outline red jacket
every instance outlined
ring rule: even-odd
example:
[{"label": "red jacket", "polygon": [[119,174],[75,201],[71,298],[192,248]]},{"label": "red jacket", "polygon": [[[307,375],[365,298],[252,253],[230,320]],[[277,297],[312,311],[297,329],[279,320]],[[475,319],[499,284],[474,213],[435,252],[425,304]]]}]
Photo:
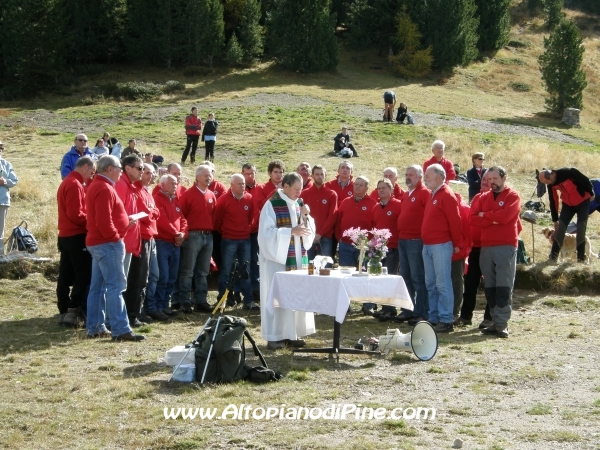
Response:
[{"label": "red jacket", "polygon": [[222,234],[222,238],[236,240],[249,239],[254,216],[254,206],[252,196],[245,192],[242,198],[237,200],[230,189],[217,200],[216,208],[214,218],[214,229]]},{"label": "red jacket", "polygon": [[[518,237],[520,230],[519,214],[520,212],[520,198],[518,193],[509,187],[505,187],[494,200],[494,191],[489,191],[481,194],[480,201],[471,207],[471,225],[481,227],[481,246],[484,247],[505,245],[518,246]],[[483,216],[478,216],[481,211]]]},{"label": "red jacket", "polygon": [[453,246],[461,248],[464,246],[464,241],[461,223],[461,218],[457,200],[452,190],[444,183],[428,202],[424,211],[423,221],[421,231],[421,236],[424,245],[432,245],[445,243],[451,241]]},{"label": "red jacket", "polygon": [[160,212],[157,222],[157,232],[156,239],[161,240],[175,244],[175,238],[178,232],[184,233],[184,237],[187,237],[187,222],[180,208],[179,201],[177,198],[170,199],[168,195],[159,190],[153,196],[157,207]]},{"label": "red jacket", "polygon": [[214,194],[217,200],[224,194],[228,191],[224,184],[219,181],[213,179],[213,181],[209,184],[208,189],[212,191]]},{"label": "red jacket", "polygon": [[[471,216],[469,221],[470,229],[472,248],[481,248],[481,226],[473,226]],[[480,194],[475,195],[471,202],[471,210],[480,208],[479,204],[481,200],[481,196],[483,192],[478,193]],[[471,213],[469,211],[469,216]]]},{"label": "red jacket", "polygon": [[315,221],[316,233],[323,237],[331,238],[333,234],[336,221],[337,203],[337,194],[332,190],[323,185],[319,188],[312,182],[311,186],[302,192],[302,198],[305,204],[309,206],[311,211],[310,214]]},{"label": "red jacket", "polygon": [[410,195],[408,191],[405,191],[402,197],[399,216],[397,222],[398,238],[402,240],[421,239],[421,231],[425,207],[431,197],[431,192],[420,181]]},{"label": "red jacket", "polygon": [[147,212],[148,217],[139,220],[141,236],[143,240],[151,240],[157,233],[157,227],[156,222],[160,213],[157,207],[156,207],[154,199],[150,192],[143,187],[140,182],[136,182],[136,188],[137,186],[139,195],[138,200],[138,212]]},{"label": "red jacket", "polygon": [[[404,192],[402,188],[397,184],[395,184],[394,187],[392,194],[392,198],[394,198],[398,200],[401,200]],[[379,197],[377,189],[375,189],[371,192],[370,196],[376,201],[379,201]]]},{"label": "red jacket", "polygon": [[423,164],[423,172],[425,172],[430,165],[435,164],[440,164],[444,169],[446,173],[445,183],[448,184],[452,180],[456,179],[456,174],[453,163],[449,160],[444,157],[443,156],[441,161],[437,161],[436,157],[433,156]]},{"label": "red jacket", "polygon": [[185,125],[186,135],[193,136],[199,136],[198,130],[199,132],[202,127],[202,123],[199,117],[198,117],[191,114],[186,117],[185,121]]},{"label": "red jacket", "polygon": [[247,184],[245,188],[246,193],[250,194],[252,198],[254,207],[253,209],[254,211],[253,219],[251,227],[251,234],[258,233],[259,220],[260,210],[257,204],[257,200],[260,195],[260,189],[259,185],[255,183],[255,185],[250,188]]},{"label": "red jacket", "polygon": [[338,195],[337,203],[338,209],[342,202],[346,199],[353,196],[353,187],[354,183],[352,175],[350,178],[349,184],[343,188],[339,183],[339,176],[325,183],[325,186],[334,191]]},{"label": "red jacket", "polygon": [[387,247],[391,249],[398,247],[398,236],[396,231],[398,219],[400,212],[401,201],[395,198],[391,198],[389,202],[383,208],[379,202],[375,205],[372,211],[373,216],[374,228],[381,229],[387,229],[392,233],[392,237],[388,240]]},{"label": "red jacket", "polygon": [[191,188],[187,189],[180,200],[180,204],[182,212],[187,221],[188,231],[213,231],[214,212],[216,205],[216,199],[213,192],[207,189],[205,195],[200,191],[195,183]]},{"label": "red jacket", "polygon": [[335,230],[336,240],[350,244],[353,242],[347,237],[343,237],[343,232],[351,228],[359,228],[369,230],[373,229],[373,208],[377,203],[367,195],[366,195],[358,202],[356,202],[354,196],[345,199],[338,208],[336,225]]},{"label": "red jacket", "polygon": [[57,193],[58,215],[58,237],[69,237],[86,233],[86,215],[85,194],[82,175],[75,171],[72,171],[64,178],[59,187]]},{"label": "red jacket", "polygon": [[126,212],[123,204],[116,192],[111,181],[101,175],[95,175],[95,180],[88,189],[86,195],[86,199],[87,225],[86,246],[93,246],[113,242],[118,242],[126,234],[129,224],[129,218]]},{"label": "red jacket", "polygon": [[[138,212],[138,199],[139,195],[138,188],[134,185],[126,174],[123,172],[119,180],[115,185],[115,189],[125,208],[126,213],[130,216]],[[141,253],[141,239],[140,224],[138,220],[133,227],[129,228],[124,238],[126,253],[130,253],[134,256],[139,257]]]},{"label": "red jacket", "polygon": [[314,184],[312,178],[309,177],[309,178],[306,184],[303,184],[302,193],[313,186]]},{"label": "red jacket", "polygon": [[463,234],[464,240],[464,246],[460,248],[459,252],[453,253],[452,257],[452,261],[456,261],[467,258],[470,252],[472,245],[471,241],[470,224],[470,206],[464,202],[459,193],[455,193],[457,200],[458,205],[461,219],[461,226]]},{"label": "red jacket", "polygon": [[255,202],[255,208],[258,208],[258,212],[259,214],[266,202],[276,190],[278,188],[270,180],[265,183],[258,186],[255,190],[257,190],[256,197],[253,193],[253,198]]}]

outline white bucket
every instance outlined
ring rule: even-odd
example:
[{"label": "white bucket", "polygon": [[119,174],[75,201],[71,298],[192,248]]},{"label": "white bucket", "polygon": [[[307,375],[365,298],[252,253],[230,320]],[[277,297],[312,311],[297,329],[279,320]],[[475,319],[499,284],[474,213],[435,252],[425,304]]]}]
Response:
[{"label": "white bucket", "polygon": [[178,365],[183,357],[187,352],[187,355],[181,364],[195,364],[195,348],[191,348],[188,354],[188,349],[183,346],[176,346],[166,352],[164,359],[167,365],[174,367]]},{"label": "white bucket", "polygon": [[173,380],[181,382],[191,382],[195,381],[196,377],[196,369],[195,364],[183,364],[173,372]]}]

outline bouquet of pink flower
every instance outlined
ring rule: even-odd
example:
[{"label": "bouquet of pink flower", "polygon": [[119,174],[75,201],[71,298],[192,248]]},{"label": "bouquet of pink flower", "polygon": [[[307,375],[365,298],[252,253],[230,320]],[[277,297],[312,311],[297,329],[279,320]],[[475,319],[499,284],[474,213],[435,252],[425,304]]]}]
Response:
[{"label": "bouquet of pink flower", "polygon": [[387,229],[373,229],[369,231],[369,232],[372,237],[367,243],[368,249],[368,257],[382,259],[386,254],[388,250],[387,245],[388,240],[392,236],[391,232]]},{"label": "bouquet of pink flower", "polygon": [[343,237],[348,237],[352,242],[354,247],[360,250],[366,249],[364,248],[369,239],[369,234],[368,230],[364,230],[359,228],[351,228],[343,232]]}]

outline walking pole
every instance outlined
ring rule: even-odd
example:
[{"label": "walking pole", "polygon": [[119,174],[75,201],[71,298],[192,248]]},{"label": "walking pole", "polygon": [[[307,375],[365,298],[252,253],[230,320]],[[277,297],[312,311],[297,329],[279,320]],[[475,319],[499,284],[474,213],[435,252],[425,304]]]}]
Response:
[{"label": "walking pole", "polygon": [[532,221],[531,225],[532,229],[532,249],[533,247],[532,256],[532,261],[534,265],[535,263],[535,237],[534,228],[534,224]]},{"label": "walking pole", "polygon": [[[172,380],[174,375],[180,366],[188,355],[192,348],[197,344],[200,337],[204,332],[210,321],[214,319],[214,318],[217,313],[222,314],[222,310],[224,309],[224,304],[228,295],[230,287],[232,289],[234,285],[231,281],[236,278],[235,275],[237,271],[237,267],[238,263],[237,258],[232,265],[232,268],[230,274],[230,281],[223,296],[221,298],[216,304],[213,310],[200,330],[198,334],[189,346],[188,349],[180,361],[175,368],[173,372],[167,381],[168,383]],[[232,282],[235,283],[235,280]]]}]

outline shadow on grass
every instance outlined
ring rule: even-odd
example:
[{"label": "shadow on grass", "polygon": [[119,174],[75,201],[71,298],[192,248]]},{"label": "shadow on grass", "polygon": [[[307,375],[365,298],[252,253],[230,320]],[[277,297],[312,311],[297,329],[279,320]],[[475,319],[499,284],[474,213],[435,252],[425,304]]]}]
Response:
[{"label": "shadow on grass", "polygon": [[0,354],[2,356],[13,353],[44,350],[59,345],[69,343],[69,345],[78,341],[73,338],[82,332],[73,329],[65,328],[56,324],[56,320],[53,316],[52,318],[32,318],[20,320],[0,321],[0,335],[2,338],[0,341]]},{"label": "shadow on grass", "polygon": [[165,369],[170,368],[163,363],[151,362],[142,364],[130,366],[123,369],[124,378],[138,378],[145,377],[153,373],[160,372],[171,373]]}]

